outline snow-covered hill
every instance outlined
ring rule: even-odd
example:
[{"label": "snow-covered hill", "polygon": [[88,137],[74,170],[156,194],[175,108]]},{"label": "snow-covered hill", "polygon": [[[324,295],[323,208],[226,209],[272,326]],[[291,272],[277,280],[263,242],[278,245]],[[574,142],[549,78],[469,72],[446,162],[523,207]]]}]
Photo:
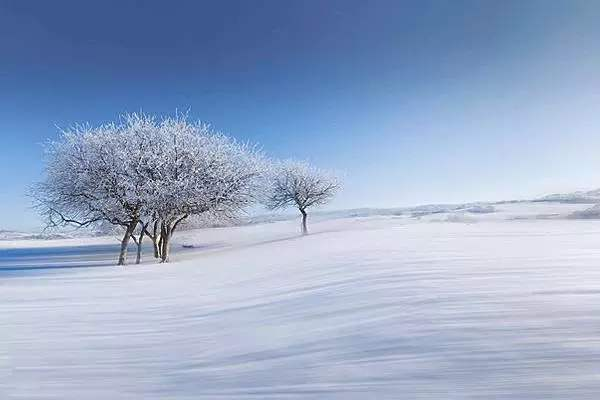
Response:
[{"label": "snow-covered hill", "polygon": [[57,233],[29,233],[16,231],[6,230],[0,230],[0,241],[7,241],[30,240],[48,240],[67,239],[73,237],[67,234]]},{"label": "snow-covered hill", "polygon": [[[495,205],[493,212],[448,211],[416,217],[397,215],[311,220],[312,235],[299,237],[297,220],[183,232],[175,245],[192,244],[196,249],[174,255],[176,262],[165,266],[148,262],[142,266],[90,268],[0,277],[0,340],[0,398],[5,399],[425,399],[595,399],[600,392],[598,378],[600,307],[600,222],[549,217],[544,219],[538,215],[567,215],[590,205],[540,202]],[[102,239],[87,239],[88,246]],[[469,217],[466,224],[456,216]]]},{"label": "snow-covered hill", "polygon": [[568,193],[560,194],[553,194],[542,197],[536,200],[538,201],[553,202],[576,203],[582,203],[591,204],[600,203],[600,189],[597,189],[589,191],[580,191]]}]

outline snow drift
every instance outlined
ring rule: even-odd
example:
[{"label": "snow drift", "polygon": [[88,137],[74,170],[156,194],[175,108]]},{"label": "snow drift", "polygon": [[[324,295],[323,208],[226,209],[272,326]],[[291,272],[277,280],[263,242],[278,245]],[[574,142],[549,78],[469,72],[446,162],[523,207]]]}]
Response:
[{"label": "snow drift", "polygon": [[197,248],[177,255],[174,264],[81,269],[23,277],[0,278],[0,313],[3,319],[0,352],[0,399],[366,399],[478,399],[593,399],[600,393],[597,371],[600,343],[597,339],[600,310],[600,226],[596,221],[551,220],[510,220],[505,216],[542,213],[538,205],[479,215],[477,224],[434,222],[401,217],[340,218],[313,223],[314,234],[300,238],[295,221],[185,232],[179,240]]}]

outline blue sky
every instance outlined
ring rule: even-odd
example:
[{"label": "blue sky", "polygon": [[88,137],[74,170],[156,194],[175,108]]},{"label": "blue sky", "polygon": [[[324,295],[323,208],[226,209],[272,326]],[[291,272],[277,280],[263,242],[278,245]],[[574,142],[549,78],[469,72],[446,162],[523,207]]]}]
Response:
[{"label": "blue sky", "polygon": [[0,1],[0,228],[35,229],[40,224],[25,194],[30,184],[41,179],[43,168],[41,143],[57,135],[56,127],[87,121],[94,124],[117,118],[124,110],[166,113],[189,108],[192,115],[238,138],[259,143],[272,156],[307,159],[318,165],[343,171],[346,188],[332,204],[332,208],[404,206],[425,203],[524,198],[556,191],[600,187],[600,1],[307,1],[18,1]]}]

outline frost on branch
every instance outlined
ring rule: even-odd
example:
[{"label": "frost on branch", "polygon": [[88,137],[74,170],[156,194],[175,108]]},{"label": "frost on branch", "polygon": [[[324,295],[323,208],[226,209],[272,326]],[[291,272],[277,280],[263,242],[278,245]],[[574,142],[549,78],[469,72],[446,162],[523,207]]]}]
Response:
[{"label": "frost on branch", "polygon": [[312,166],[305,162],[290,161],[286,161],[274,166],[272,174],[270,188],[265,202],[267,207],[271,209],[279,209],[292,206],[297,208],[302,215],[302,234],[308,234],[306,223],[307,217],[306,210],[311,207],[325,204],[329,202],[339,190],[341,186],[337,178],[330,173]]}]

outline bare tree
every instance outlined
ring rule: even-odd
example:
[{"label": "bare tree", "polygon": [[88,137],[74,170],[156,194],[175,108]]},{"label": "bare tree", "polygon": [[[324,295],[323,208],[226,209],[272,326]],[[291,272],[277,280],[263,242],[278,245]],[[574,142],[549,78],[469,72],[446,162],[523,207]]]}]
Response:
[{"label": "bare tree", "polygon": [[307,209],[311,207],[325,204],[330,201],[340,188],[340,183],[332,174],[314,167],[305,162],[290,161],[286,161],[279,164],[274,167],[270,186],[265,203],[268,208],[273,209],[279,209],[292,206],[297,208],[300,212],[302,216],[301,230],[303,234],[307,234]]}]

